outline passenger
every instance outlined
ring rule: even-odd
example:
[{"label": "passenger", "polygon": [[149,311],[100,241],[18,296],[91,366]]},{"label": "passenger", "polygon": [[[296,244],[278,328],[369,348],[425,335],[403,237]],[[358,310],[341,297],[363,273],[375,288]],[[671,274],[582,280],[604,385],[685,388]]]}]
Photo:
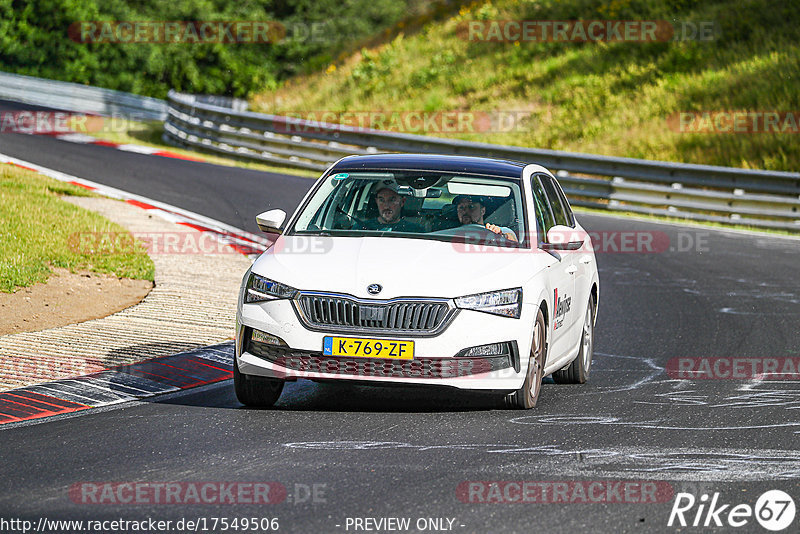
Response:
[{"label": "passenger", "polygon": [[394,180],[384,180],[380,184],[375,198],[378,210],[378,217],[374,220],[362,222],[363,229],[381,231],[412,232],[420,233],[425,231],[422,226],[413,222],[407,220],[402,216],[402,212],[406,199],[398,193],[399,186]]},{"label": "passenger", "polygon": [[456,206],[458,218],[462,225],[477,224],[483,226],[488,230],[496,234],[501,234],[507,239],[514,242],[518,242],[517,236],[512,229],[495,225],[490,223],[484,223],[484,216],[486,211],[484,199],[479,196],[463,195],[459,195],[454,198],[453,203]]}]

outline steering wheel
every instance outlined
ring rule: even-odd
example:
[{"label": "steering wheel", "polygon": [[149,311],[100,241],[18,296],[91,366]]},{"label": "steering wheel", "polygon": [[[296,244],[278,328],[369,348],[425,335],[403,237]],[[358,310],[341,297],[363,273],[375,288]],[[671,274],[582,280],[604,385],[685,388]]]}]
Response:
[{"label": "steering wheel", "polygon": [[456,236],[464,237],[468,240],[474,240],[478,241],[482,244],[491,244],[504,243],[510,241],[502,234],[496,234],[482,225],[475,223],[469,224],[437,231],[431,233],[435,235]]},{"label": "steering wheel", "polygon": [[485,240],[484,244],[503,243],[511,242],[503,233],[496,233],[482,225],[475,223],[471,223],[460,227],[471,233],[481,229],[483,233],[480,238],[482,241]]},{"label": "steering wheel", "polygon": [[345,211],[339,206],[336,207],[336,212],[341,214],[348,218],[350,221],[362,228],[364,227],[364,225],[362,221],[354,216],[349,214]]}]

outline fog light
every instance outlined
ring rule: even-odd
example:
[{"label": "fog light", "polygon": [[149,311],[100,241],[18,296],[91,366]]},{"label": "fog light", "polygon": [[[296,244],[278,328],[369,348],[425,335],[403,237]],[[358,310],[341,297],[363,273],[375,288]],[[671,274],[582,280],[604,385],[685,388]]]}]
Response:
[{"label": "fog light", "polygon": [[464,349],[457,354],[456,357],[468,357],[491,356],[505,355],[509,353],[508,343],[493,343]]},{"label": "fog light", "polygon": [[256,329],[252,330],[251,339],[252,341],[271,345],[284,346],[288,345],[280,338],[271,334],[260,331]]}]

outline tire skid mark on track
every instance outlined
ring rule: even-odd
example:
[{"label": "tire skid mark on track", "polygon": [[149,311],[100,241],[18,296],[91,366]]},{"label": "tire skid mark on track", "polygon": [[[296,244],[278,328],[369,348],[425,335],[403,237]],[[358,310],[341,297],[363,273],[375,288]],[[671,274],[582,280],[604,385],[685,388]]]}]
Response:
[{"label": "tire skid mark on track", "polygon": [[[626,360],[633,360],[644,365],[647,375],[633,383],[621,386],[615,386],[602,390],[604,394],[614,393],[639,389],[643,386],[655,382],[657,377],[661,376],[664,372],[664,367],[660,366],[654,358],[611,354],[595,352],[595,356],[599,356],[604,359],[607,358],[616,358]],[[629,366],[625,368],[626,372],[634,370],[638,371],[641,369],[635,369]],[[594,394],[592,392],[585,392],[580,395]],[[603,373],[604,369],[600,368],[595,370]]]},{"label": "tire skid mark on track", "polygon": [[80,377],[39,384],[0,393],[0,426],[15,423],[71,413],[145,398],[223,381],[232,378],[233,342],[226,342],[221,344],[117,367]]},{"label": "tire skid mark on track", "polygon": [[310,441],[282,443],[283,448],[295,451],[328,451],[332,454],[391,454],[397,462],[397,454],[448,451],[476,451],[489,455],[486,464],[476,469],[478,473],[489,473],[494,476],[510,473],[516,477],[532,474],[555,473],[560,477],[596,477],[622,479],[689,481],[758,481],[766,474],[774,480],[795,480],[800,478],[800,453],[793,450],[691,447],[648,447],[612,446],[583,448],[557,445],[497,444],[475,443],[428,444],[394,441]]},{"label": "tire skid mark on track", "polygon": [[511,419],[510,423],[526,425],[613,425],[634,427],[638,429],[657,430],[675,430],[701,432],[722,431],[736,431],[756,429],[768,429],[786,427],[795,428],[800,426],[800,421],[790,421],[767,424],[753,424],[730,426],[704,426],[700,425],[690,426],[679,426],[659,420],[643,420],[633,421],[610,415],[603,416],[561,415],[555,416],[549,415],[543,416],[529,415]]}]

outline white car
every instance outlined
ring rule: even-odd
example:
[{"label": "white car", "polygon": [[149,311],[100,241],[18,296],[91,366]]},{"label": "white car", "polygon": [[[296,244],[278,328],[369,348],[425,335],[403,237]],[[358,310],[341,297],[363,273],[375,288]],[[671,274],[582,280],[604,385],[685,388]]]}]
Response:
[{"label": "white car", "polygon": [[552,374],[556,383],[584,383],[589,375],[593,351],[593,331],[599,298],[598,272],[590,238],[576,220],[560,186],[550,172],[539,165],[471,157],[395,154],[345,157],[330,167],[310,190],[285,226],[286,213],[275,209],[256,217],[261,230],[278,235],[275,243],[258,258],[245,274],[238,300],[234,373],[236,397],[245,405],[270,406],[278,400],[287,379],[346,380],[372,384],[435,385],[502,393],[513,408],[531,408],[537,403],[543,377]]}]

